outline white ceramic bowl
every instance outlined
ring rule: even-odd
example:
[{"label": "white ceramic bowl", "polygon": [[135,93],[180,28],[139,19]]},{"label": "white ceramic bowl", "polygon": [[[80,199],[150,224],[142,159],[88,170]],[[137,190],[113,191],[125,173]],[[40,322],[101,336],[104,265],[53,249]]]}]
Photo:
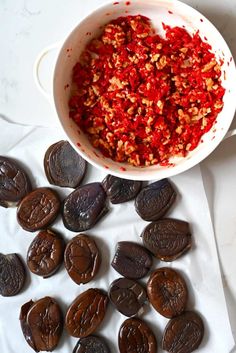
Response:
[{"label": "white ceramic bowl", "polygon": [[[66,134],[68,139],[77,152],[83,156],[86,160],[96,167],[116,176],[136,180],[146,180],[161,179],[165,177],[173,176],[190,168],[197,164],[209,155],[223,139],[227,132],[234,116],[236,104],[236,73],[235,64],[228,46],[219,32],[204,16],[194,9],[187,5],[179,1],[173,0],[131,0],[129,6],[125,0],[120,2],[114,6],[114,1],[99,8],[86,18],[73,30],[64,43],[60,51],[55,68],[53,90],[55,107],[61,124]],[[99,35],[101,31],[100,26],[119,16],[126,16],[127,14],[132,15],[141,14],[150,18],[158,31],[162,31],[161,23],[163,22],[172,26],[180,26],[185,25],[187,30],[192,34],[198,29],[202,38],[206,37],[214,52],[217,58],[224,58],[222,81],[226,91],[224,98],[224,107],[222,111],[218,116],[216,125],[203,137],[203,142],[185,158],[174,158],[170,161],[175,165],[171,167],[154,166],[146,167],[136,167],[123,163],[118,163],[106,158],[90,144],[87,137],[69,117],[68,103],[72,74],[72,68],[79,59],[80,55],[87,43],[91,38]],[[91,32],[91,36],[86,35],[87,32]]]}]

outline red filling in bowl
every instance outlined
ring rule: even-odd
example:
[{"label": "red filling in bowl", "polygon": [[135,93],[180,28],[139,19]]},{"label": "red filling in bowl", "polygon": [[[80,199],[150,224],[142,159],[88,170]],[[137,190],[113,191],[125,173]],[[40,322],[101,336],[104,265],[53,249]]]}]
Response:
[{"label": "red filling in bowl", "polygon": [[196,148],[204,134],[211,129],[219,113],[223,107],[223,98],[225,91],[221,82],[221,68],[222,62],[217,61],[210,45],[201,39],[198,32],[191,36],[184,28],[163,25],[165,32],[165,38],[156,34],[149,19],[140,15],[117,18],[106,25],[100,37],[91,40],[83,52],[79,61],[73,69],[73,81],[74,85],[69,103],[70,116],[88,136],[93,146],[97,148],[107,157],[119,162],[127,162],[136,166],[147,166],[156,164],[168,165],[171,157],[178,156],[185,157],[188,152]]}]

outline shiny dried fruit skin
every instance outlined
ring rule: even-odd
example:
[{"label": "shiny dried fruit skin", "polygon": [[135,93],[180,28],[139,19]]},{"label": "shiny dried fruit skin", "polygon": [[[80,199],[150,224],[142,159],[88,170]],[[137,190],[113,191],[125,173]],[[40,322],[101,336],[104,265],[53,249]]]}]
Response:
[{"label": "shiny dried fruit skin", "polygon": [[36,352],[43,351],[51,351],[55,349],[60,339],[62,333],[63,325],[63,319],[61,310],[57,302],[53,298],[49,297],[45,297],[34,302],[32,300],[26,303],[21,307],[20,316],[19,317],[23,334],[27,342]]},{"label": "shiny dried fruit skin", "polygon": [[159,259],[163,261],[172,261],[176,259],[182,255],[190,249],[192,244],[192,239],[188,223],[184,221],[172,219],[162,219],[148,225],[144,230],[141,236],[142,237],[143,245],[155,256]]},{"label": "shiny dried fruit skin", "polygon": [[135,318],[131,318],[124,321],[120,328],[119,333],[118,341],[120,353],[157,353],[157,344],[156,339],[152,331],[147,324],[143,321]]},{"label": "shiny dried fruit skin", "polygon": [[92,280],[97,273],[100,267],[101,259],[99,251],[95,242],[91,237],[84,234],[76,236],[67,244],[64,255],[64,259],[65,267],[69,275],[75,283],[79,284],[83,284],[87,283]]},{"label": "shiny dried fruit skin", "polygon": [[103,186],[111,203],[116,204],[122,203],[131,200],[136,197],[136,196],[140,190],[142,185],[142,182],[119,178],[111,175],[107,175],[105,179],[103,181]]},{"label": "shiny dried fruit skin", "polygon": [[0,254],[0,295],[5,296],[13,296],[20,292],[25,282],[26,274],[24,265],[20,258],[17,254],[9,254],[5,255],[1,253]]},{"label": "shiny dried fruit skin", "polygon": [[140,191],[135,200],[135,207],[136,211],[143,220],[150,221],[155,221],[165,215],[170,208],[174,202],[176,198],[176,193],[172,186],[167,178],[162,180],[158,181],[148,185]]},{"label": "shiny dried fruit skin", "polygon": [[168,318],[172,318],[181,314],[186,308],[188,296],[188,292],[186,284],[184,280],[177,271],[170,268],[159,268],[152,273],[148,281],[147,286],[147,292],[149,300],[152,305],[157,312],[164,316]]},{"label": "shiny dried fruit skin", "polygon": [[56,233],[48,229],[42,231],[38,233],[30,245],[27,254],[27,265],[31,272],[37,275],[42,276],[45,278],[50,276],[54,274],[58,270],[60,266],[63,261],[63,257],[65,245],[63,239]]},{"label": "shiny dried fruit skin", "polygon": [[164,350],[170,353],[190,353],[198,348],[202,340],[204,333],[204,327],[203,322],[201,318],[197,313],[189,311],[169,321],[165,329],[162,340],[162,346]]},{"label": "shiny dried fruit skin", "polygon": [[67,197],[64,201],[63,210],[63,221],[66,228],[72,231],[78,232],[87,230],[91,228],[98,222],[100,218],[106,214],[108,210],[106,206],[106,194],[101,184],[96,182],[79,187],[69,195]]},{"label": "shiny dried fruit skin", "polygon": [[91,336],[93,335],[86,337],[80,339],[77,343],[73,350],[73,353],[110,353],[110,351],[104,339],[96,336]]},{"label": "shiny dried fruit skin", "polygon": [[123,276],[127,278],[134,279],[139,279],[145,276],[149,271],[152,265],[152,257],[148,250],[142,246],[136,243],[127,241],[122,241],[117,243],[116,250],[114,257],[111,264],[113,268]]},{"label": "shiny dried fruit skin", "polygon": [[108,298],[106,294],[102,290],[98,289],[91,288],[84,292],[79,295],[72,303],[69,307],[66,314],[65,323],[68,334],[72,336],[82,338],[87,336],[93,333],[101,323],[103,321],[106,311],[108,303]]},{"label": "shiny dried fruit skin", "polygon": [[140,310],[143,306],[147,300],[147,295],[145,289],[136,281],[125,278],[119,278],[112,282],[109,289],[109,296],[110,300],[119,312],[128,317],[134,316],[134,315],[138,314]]},{"label": "shiny dried fruit skin", "polygon": [[60,209],[60,201],[58,196],[56,192],[49,188],[38,188],[34,190],[23,199],[19,205],[17,211],[17,220],[21,227],[27,231],[33,232],[41,229],[46,227],[54,221],[58,214]]},{"label": "shiny dried fruit skin", "polygon": [[49,147],[45,154],[44,161],[44,169],[48,180],[51,184],[63,187],[75,188],[79,186],[85,174],[86,170],[87,163],[73,148],[68,141],[59,141]]},{"label": "shiny dried fruit skin", "polygon": [[11,206],[16,206],[22,198],[26,196],[32,189],[31,183],[28,176],[24,170],[12,159],[7,157],[0,156],[0,206],[7,208]]}]

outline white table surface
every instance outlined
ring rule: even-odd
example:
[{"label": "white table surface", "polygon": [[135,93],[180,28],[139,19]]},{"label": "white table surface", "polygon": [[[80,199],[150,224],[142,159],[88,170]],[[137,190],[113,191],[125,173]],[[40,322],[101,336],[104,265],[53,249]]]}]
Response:
[{"label": "white table surface", "polygon": [[[104,0],[49,0],[0,0],[0,21],[1,25],[0,38],[1,47],[0,62],[0,119],[27,125],[55,126],[54,112],[50,104],[38,91],[33,80],[32,69],[36,56],[44,47],[61,40],[73,29],[80,19],[90,12],[92,8],[104,2]],[[217,241],[225,292],[233,334],[236,340],[236,256],[236,193],[236,137],[232,137],[221,144],[201,166],[210,206],[212,210],[212,217]],[[236,0],[217,1],[213,0],[183,0],[188,4],[196,8],[212,21],[226,39],[232,51],[234,58],[236,58]],[[232,125],[236,128],[236,118]]]}]

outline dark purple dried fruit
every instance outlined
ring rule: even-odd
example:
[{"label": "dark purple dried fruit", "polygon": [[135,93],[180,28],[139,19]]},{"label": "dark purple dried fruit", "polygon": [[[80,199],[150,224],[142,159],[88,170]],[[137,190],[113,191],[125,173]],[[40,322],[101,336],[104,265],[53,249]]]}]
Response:
[{"label": "dark purple dried fruit", "polygon": [[26,303],[21,307],[20,316],[20,321],[23,334],[27,342],[36,352],[43,351],[51,351],[55,349],[58,343],[62,333],[63,325],[63,320],[62,313],[58,304],[53,298],[49,297],[45,297],[35,302],[31,301]]},{"label": "dark purple dried fruit", "polygon": [[103,181],[103,186],[111,203],[116,204],[122,203],[131,200],[136,197],[141,188],[142,182],[119,178],[111,175],[107,175],[105,179]]},{"label": "dark purple dried fruit", "polygon": [[186,284],[184,280],[180,274],[176,271],[170,268],[161,268],[154,271],[151,275],[149,280],[147,284],[147,291],[149,300],[153,307],[157,311],[162,315],[168,318],[172,318],[176,316],[181,314],[186,308],[188,296],[188,292]]},{"label": "dark purple dried fruit", "polygon": [[190,353],[198,348],[202,340],[204,333],[204,328],[203,321],[197,313],[188,311],[175,318],[170,320],[165,329],[162,341],[162,346],[164,350],[170,353]]},{"label": "dark purple dried fruit", "polygon": [[26,173],[13,159],[0,156],[0,206],[6,207],[15,206],[18,204],[20,200],[24,197],[32,190],[31,183]]},{"label": "dark purple dried fruit", "polygon": [[119,312],[126,316],[130,317],[136,315],[140,310],[143,306],[147,299],[146,290],[138,283],[133,280],[125,278],[119,278],[112,282],[109,289],[109,297],[111,301]]},{"label": "dark purple dried fruit", "polygon": [[77,343],[75,347],[74,348],[73,353],[110,353],[110,351],[104,339],[96,336],[90,336],[82,338],[77,342]]},{"label": "dark purple dried fruit", "polygon": [[137,212],[141,218],[147,221],[155,221],[162,217],[167,212],[174,202],[176,198],[176,193],[169,181],[166,179],[161,180],[148,185],[140,191],[135,200],[135,208]]},{"label": "dark purple dried fruit", "polygon": [[132,318],[124,321],[120,328],[118,341],[120,353],[157,353],[157,344],[156,339],[152,331],[147,324],[143,321],[139,319]]},{"label": "dark purple dried fruit", "polygon": [[53,222],[57,216],[59,212],[60,206],[60,201],[58,196],[56,192],[49,188],[38,188],[34,190],[23,199],[19,205],[17,211],[17,219],[22,228],[28,231],[33,232],[44,228]]},{"label": "dark purple dried fruit", "polygon": [[101,184],[96,182],[79,187],[69,195],[67,197],[64,201],[63,210],[63,221],[66,228],[72,231],[78,232],[88,230],[96,224],[100,218],[106,214],[108,210],[106,204],[106,194]]},{"label": "dark purple dried fruit", "polygon": [[58,269],[63,261],[63,257],[65,245],[63,240],[58,234],[48,229],[40,232],[38,234],[34,239],[30,245],[28,250],[27,257],[27,264],[31,272],[37,275],[42,276],[45,278],[50,276],[54,274]]},{"label": "dark purple dried fruit", "polygon": [[13,253],[14,254],[3,255],[5,254],[0,253],[0,295],[5,296],[13,296],[20,292],[25,282],[26,275],[25,268],[22,261],[21,260],[18,255]]},{"label": "dark purple dried fruit", "polygon": [[72,303],[68,309],[66,315],[65,324],[68,332],[71,336],[78,337],[82,338],[87,336],[94,332],[101,323],[104,318],[106,311],[108,302],[108,298],[106,294],[102,290],[91,288],[84,292],[79,295]]},{"label": "dark purple dried fruit", "polygon": [[97,273],[98,272],[101,260],[99,251],[94,240],[89,236],[82,234],[76,236],[67,244],[64,256],[64,261],[66,269],[69,275],[75,283],[79,284],[83,284],[87,283],[92,280]]},{"label": "dark purple dried fruit", "polygon": [[74,188],[78,187],[84,176],[86,171],[86,167],[87,163],[73,148],[68,141],[60,141],[50,146],[46,152],[44,159],[44,167],[47,178],[50,183],[57,186]]},{"label": "dark purple dried fruit", "polygon": [[125,241],[117,242],[116,251],[114,257],[111,264],[113,268],[123,276],[127,278],[134,279],[139,279],[145,276],[149,271],[152,265],[152,257],[148,250],[142,246],[136,243],[132,242]]},{"label": "dark purple dried fruit", "polygon": [[191,248],[192,243],[192,239],[188,223],[184,221],[172,219],[162,219],[148,225],[144,230],[141,236],[143,241],[143,245],[156,257],[163,261],[172,261],[179,257]]}]

